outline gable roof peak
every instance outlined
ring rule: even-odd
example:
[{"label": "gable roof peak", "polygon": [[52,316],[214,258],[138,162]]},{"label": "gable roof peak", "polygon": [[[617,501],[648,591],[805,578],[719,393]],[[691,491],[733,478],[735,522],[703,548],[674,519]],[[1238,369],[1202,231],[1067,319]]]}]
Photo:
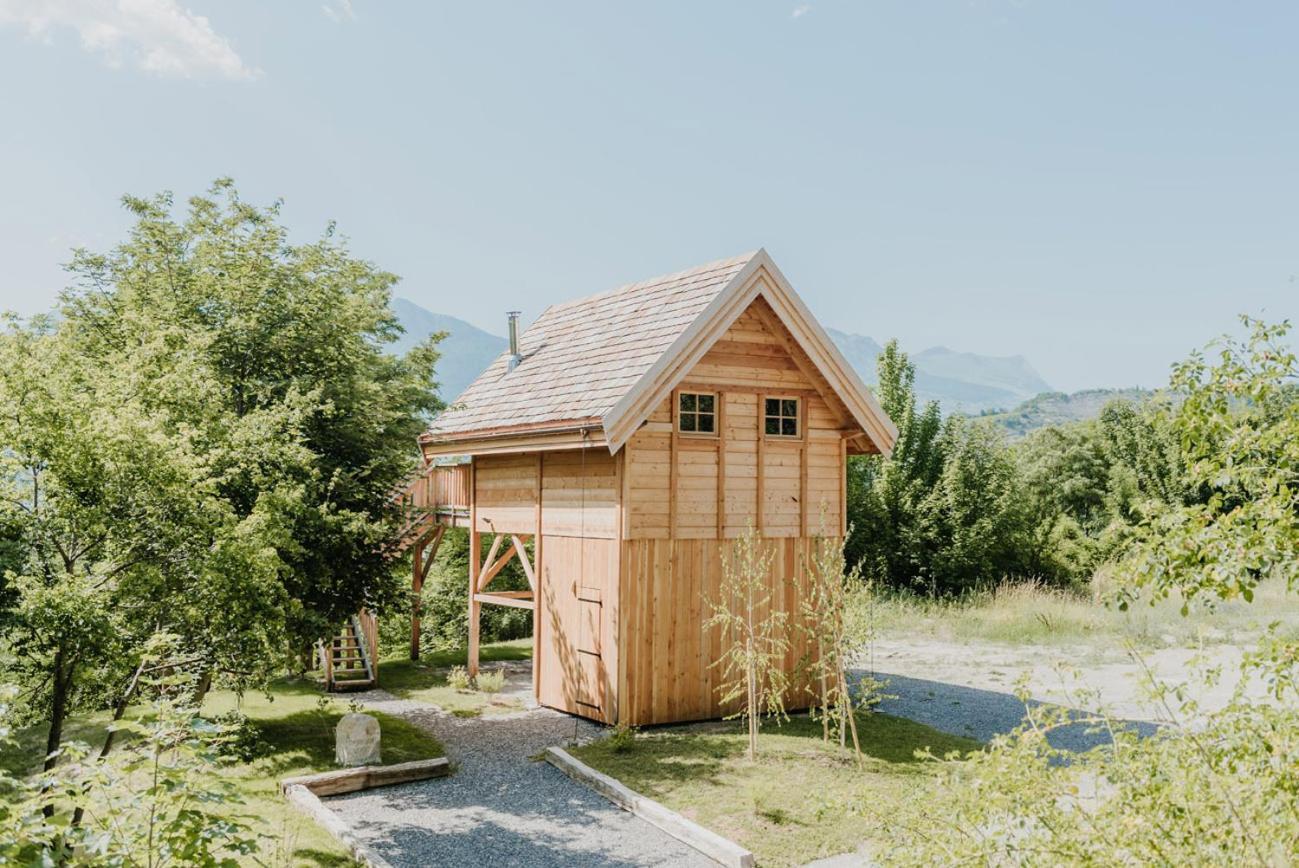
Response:
[{"label": "gable roof peak", "polygon": [[421,441],[430,445],[482,439],[503,431],[543,433],[565,428],[600,429],[611,452],[617,452],[654,407],[758,296],[762,295],[880,452],[888,452],[897,432],[854,371],[787,283],[764,247],[757,250],[548,307],[519,338],[523,361],[511,371],[505,351],[433,422]]}]

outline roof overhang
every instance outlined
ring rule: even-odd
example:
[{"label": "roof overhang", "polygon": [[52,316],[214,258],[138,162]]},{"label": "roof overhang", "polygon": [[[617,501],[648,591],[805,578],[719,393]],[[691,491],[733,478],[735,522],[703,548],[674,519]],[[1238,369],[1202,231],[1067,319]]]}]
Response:
[{"label": "roof overhang", "polygon": [[651,413],[688,374],[756,298],[763,298],[845,407],[875,449],[888,456],[899,433],[861,379],[804,304],[764,249],[758,251],[693,323],[600,421],[609,450],[617,453]]},{"label": "roof overhang", "polygon": [[566,450],[606,446],[607,442],[599,418],[580,419],[531,425],[522,425],[462,432],[449,436],[426,434],[420,435],[419,444],[425,458],[453,455],[507,454],[525,452]]}]

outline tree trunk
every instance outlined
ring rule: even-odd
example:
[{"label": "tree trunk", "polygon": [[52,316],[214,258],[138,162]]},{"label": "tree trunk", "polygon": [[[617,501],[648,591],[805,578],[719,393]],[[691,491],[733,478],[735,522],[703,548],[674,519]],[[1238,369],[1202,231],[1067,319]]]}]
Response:
[{"label": "tree trunk", "polygon": [[[61,647],[55,654],[52,684],[52,701],[50,725],[47,735],[46,756],[42,768],[48,772],[54,768],[57,763],[56,754],[61,747],[62,735],[67,713],[67,703],[71,677],[70,671],[65,674],[65,650]],[[43,813],[48,819],[54,815],[54,806],[48,803],[43,809]]]},{"label": "tree trunk", "polygon": [[213,673],[212,668],[208,667],[203,670],[195,687],[194,700],[194,707],[197,709],[201,708],[203,702],[212,685],[213,677]]},{"label": "tree trunk", "polygon": [[860,764],[862,758],[860,743],[855,718],[855,710],[853,701],[846,682],[846,677],[841,666],[839,670],[839,678],[842,692],[845,698],[847,719],[851,732],[855,755]]},{"label": "tree trunk", "polygon": [[46,772],[50,770],[58,763],[55,754],[61,746],[62,734],[67,712],[67,705],[69,681],[64,672],[65,651],[61,648],[56,653],[53,666],[51,720],[47,736],[46,756],[43,767]]},{"label": "tree trunk", "polygon": [[[138,687],[139,681],[144,671],[146,658],[142,657],[124,691],[115,706],[111,723],[117,723],[122,719]],[[110,725],[106,734],[104,742],[98,755],[98,760],[103,760],[110,752],[114,744],[116,732],[114,727]],[[84,806],[78,805],[74,812],[71,823],[74,827],[79,825],[84,815]]]}]

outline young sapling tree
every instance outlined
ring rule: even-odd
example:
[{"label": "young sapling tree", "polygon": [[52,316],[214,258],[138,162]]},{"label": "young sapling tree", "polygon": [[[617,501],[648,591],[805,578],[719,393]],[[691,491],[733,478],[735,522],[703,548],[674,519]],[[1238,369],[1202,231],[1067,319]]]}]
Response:
[{"label": "young sapling tree", "polygon": [[783,663],[789,648],[789,613],[779,608],[772,592],[774,554],[769,544],[751,524],[723,556],[720,599],[707,601],[712,613],[705,626],[720,630],[722,654],[713,664],[721,671],[722,681],[718,688],[723,706],[739,702],[738,709],[726,718],[742,718],[748,729],[748,758],[756,760],[761,719],[765,715],[784,717],[789,678]]}]

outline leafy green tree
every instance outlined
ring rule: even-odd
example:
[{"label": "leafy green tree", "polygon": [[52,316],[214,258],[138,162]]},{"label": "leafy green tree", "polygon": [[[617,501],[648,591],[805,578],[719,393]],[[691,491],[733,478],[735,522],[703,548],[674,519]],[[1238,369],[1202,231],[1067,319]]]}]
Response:
[{"label": "leafy green tree", "polygon": [[1175,368],[1169,387],[1185,397],[1170,416],[1170,425],[1186,457],[1188,483],[1208,495],[1185,503],[1163,503],[1151,510],[1139,529],[1140,545],[1128,564],[1134,571],[1134,587],[1148,588],[1160,597],[1176,592],[1187,598],[1252,599],[1254,589],[1263,578],[1280,577],[1293,591],[1299,583],[1299,361],[1284,341],[1290,328],[1289,322],[1272,325],[1246,317],[1242,320],[1251,332],[1246,340],[1222,339],[1214,365],[1198,352]]},{"label": "leafy green tree", "polygon": [[854,529],[845,551],[849,563],[861,563],[865,574],[884,585],[929,593],[953,593],[997,582],[1008,575],[1022,574],[1031,561],[1024,551],[1029,537],[1018,472],[1008,447],[990,425],[953,416],[944,421],[936,401],[917,410],[914,385],[915,367],[891,340],[878,360],[880,402],[900,430],[891,456],[854,457],[849,466],[849,517]]},{"label": "leafy green tree", "polygon": [[69,267],[76,284],[62,299],[57,320],[10,321],[0,341],[0,521],[9,568],[5,585],[15,600],[3,625],[3,654],[20,678],[31,716],[50,721],[50,753],[59,746],[67,714],[79,707],[101,707],[128,699],[151,638],[165,632],[179,638],[166,665],[254,684],[361,605],[381,608],[400,595],[384,545],[391,531],[387,494],[412,466],[415,437],[436,405],[433,341],[400,358],[383,352],[400,330],[387,302],[394,277],[352,257],[330,230],[314,244],[294,245],[278,220],[279,205],[261,209],[241,202],[229,181],[220,181],[208,196],[191,198],[184,220],[172,219],[170,196],[125,200],[136,221],[125,242],[104,255],[78,251]]},{"label": "leafy green tree", "polygon": [[[1149,684],[1170,723],[1144,740],[1100,712],[1087,721],[1110,732],[1113,744],[1078,755],[1052,747],[1049,733],[1078,721],[1064,710],[1026,705],[1027,722],[1014,733],[994,739],[988,748],[946,765],[923,815],[893,816],[882,827],[892,842],[883,859],[896,864],[1117,865],[1121,864],[1267,866],[1292,864],[1299,845],[1299,645],[1293,636],[1271,632],[1245,660],[1242,676],[1254,675],[1271,691],[1273,702],[1260,702],[1246,690],[1251,679],[1243,676],[1224,709],[1205,712],[1186,685]],[[1284,581],[1292,593],[1299,582],[1299,362],[1283,341],[1290,326],[1245,319],[1250,335],[1244,340],[1223,339],[1213,364],[1197,353],[1176,368],[1169,387],[1184,400],[1163,410],[1153,425],[1172,434],[1182,457],[1170,463],[1159,438],[1144,437],[1128,468],[1144,490],[1162,495],[1145,499],[1132,547],[1121,566],[1125,604],[1144,590],[1152,600],[1176,594],[1189,606],[1237,598],[1250,600],[1260,580]]]},{"label": "leafy green tree", "polygon": [[1098,419],[1038,430],[1018,444],[1016,453],[1023,480],[1033,542],[1029,547],[1036,560],[1035,574],[1085,580],[1101,564],[1121,556],[1135,537],[1135,528],[1156,504],[1189,504],[1204,498],[1203,490],[1190,479],[1180,445],[1170,422],[1169,406],[1135,404],[1117,399],[1104,406]]}]

